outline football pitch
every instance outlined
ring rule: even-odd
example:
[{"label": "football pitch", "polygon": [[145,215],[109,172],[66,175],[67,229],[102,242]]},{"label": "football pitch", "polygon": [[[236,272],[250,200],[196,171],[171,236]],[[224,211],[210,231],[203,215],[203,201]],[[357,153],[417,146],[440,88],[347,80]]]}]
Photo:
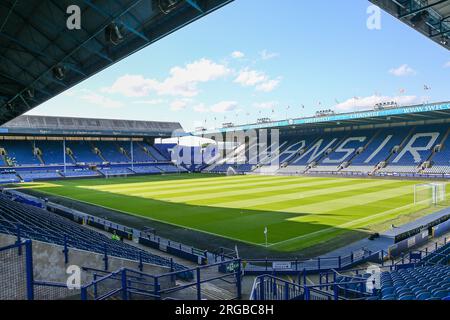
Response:
[{"label": "football pitch", "polygon": [[[359,232],[365,236],[370,232],[386,230],[393,221],[403,223],[416,218],[418,213],[423,215],[438,210],[426,204],[414,205],[414,185],[421,181],[408,181],[377,179],[357,179],[330,177],[228,176],[189,174],[181,175],[129,177],[123,178],[70,180],[31,183],[19,186],[72,199],[165,223],[259,246],[264,246],[277,251],[293,251],[332,241],[337,237],[342,237],[351,232]],[[267,244],[264,231],[267,226]]]}]

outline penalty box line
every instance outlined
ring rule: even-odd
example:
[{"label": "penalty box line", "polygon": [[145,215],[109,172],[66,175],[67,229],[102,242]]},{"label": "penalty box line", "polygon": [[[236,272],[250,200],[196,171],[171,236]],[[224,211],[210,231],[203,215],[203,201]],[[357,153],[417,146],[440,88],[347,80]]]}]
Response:
[{"label": "penalty box line", "polygon": [[375,218],[390,214],[396,211],[416,206],[418,204],[411,204],[388,210],[375,215],[369,216],[355,220],[350,221],[350,222],[338,225],[328,228],[320,230],[300,236],[281,241],[270,245],[267,247],[271,247],[286,243],[287,243],[310,237],[316,236],[323,233],[325,234],[330,233],[335,230],[342,228],[349,227],[360,222],[373,220]]}]

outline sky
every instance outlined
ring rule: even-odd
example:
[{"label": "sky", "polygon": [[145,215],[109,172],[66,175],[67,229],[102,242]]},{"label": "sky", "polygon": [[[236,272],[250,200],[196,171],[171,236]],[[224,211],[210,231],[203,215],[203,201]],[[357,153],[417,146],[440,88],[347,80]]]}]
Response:
[{"label": "sky", "polygon": [[267,117],[276,120],[310,116],[319,110],[331,109],[337,112],[371,109],[377,102],[394,101],[401,105],[446,101],[450,100],[450,55],[448,51],[383,11],[378,29],[367,28],[367,20],[373,18],[372,4],[364,0],[333,1],[263,0],[236,0],[226,6],[151,45],[32,110],[27,114],[180,122],[186,131],[199,127],[212,128],[230,122],[235,124],[254,123],[258,118]]}]

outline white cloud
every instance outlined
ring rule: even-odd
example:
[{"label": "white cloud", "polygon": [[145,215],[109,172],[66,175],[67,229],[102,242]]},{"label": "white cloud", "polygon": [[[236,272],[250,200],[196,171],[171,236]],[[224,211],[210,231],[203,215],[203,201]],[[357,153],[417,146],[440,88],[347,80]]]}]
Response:
[{"label": "white cloud", "polygon": [[448,61],[444,66],[444,68],[450,68],[450,61]]},{"label": "white cloud", "polygon": [[223,101],[221,102],[220,102],[211,106],[210,110],[213,112],[218,113],[224,113],[236,110],[238,106],[238,103],[235,101]]},{"label": "white cloud", "polygon": [[180,111],[186,109],[187,105],[188,107],[189,101],[187,100],[174,100],[170,105],[172,111]]},{"label": "white cloud", "polygon": [[276,79],[269,80],[257,86],[256,89],[257,91],[270,92],[274,90],[279,84],[281,80],[280,78]]},{"label": "white cloud", "polygon": [[406,64],[404,64],[396,68],[390,69],[389,72],[391,74],[398,77],[414,75],[417,73],[415,70]]},{"label": "white cloud", "polygon": [[258,84],[268,80],[268,78],[266,74],[262,72],[246,68],[246,69],[241,70],[238,76],[234,81],[234,82],[239,84],[243,86],[254,86]]},{"label": "white cloud", "polygon": [[105,108],[120,108],[124,106],[122,102],[115,100],[112,99],[96,93],[91,92],[84,95],[80,97],[82,100],[86,101],[91,104]]},{"label": "white cloud", "polygon": [[128,74],[119,78],[115,81],[111,87],[103,88],[100,91],[111,94],[120,94],[126,97],[143,97],[148,96],[151,90],[157,85],[157,81],[151,79],[147,79],[140,75],[128,75]]},{"label": "white cloud", "polygon": [[254,103],[253,106],[258,109],[273,109],[275,108],[280,104],[276,101],[267,101],[269,102]]},{"label": "white cloud", "polygon": [[232,71],[224,65],[219,64],[207,59],[201,59],[188,64],[183,67],[173,67],[170,71],[170,75],[164,81],[160,81],[153,79],[147,79],[141,75],[125,75],[117,79],[111,87],[103,88],[102,91],[112,94],[121,94],[127,97],[143,97],[147,96],[152,92],[163,95],[189,97],[193,97],[199,94],[198,84],[216,80],[226,76]]},{"label": "white cloud", "polygon": [[138,100],[133,102],[133,104],[151,105],[156,105],[160,104],[165,103],[165,100],[161,99],[155,99],[151,100]]},{"label": "white cloud", "polygon": [[261,59],[264,60],[269,60],[275,58],[279,56],[279,53],[270,52],[266,49],[265,49],[259,52],[259,54]]},{"label": "white cloud", "polygon": [[233,53],[232,51],[231,57],[235,59],[241,59],[245,57],[245,54],[243,52],[239,51],[234,51]]},{"label": "white cloud", "polygon": [[204,104],[199,104],[195,106],[194,107],[194,111],[200,113],[206,113],[210,111]]},{"label": "white cloud", "polygon": [[349,99],[344,102],[337,104],[335,107],[336,110],[343,112],[360,111],[372,109],[378,103],[389,102],[393,101],[400,105],[409,105],[420,102],[418,96],[381,96],[373,95],[366,97],[356,97]]},{"label": "white cloud", "polygon": [[63,96],[72,97],[74,97],[77,93],[75,89],[69,89],[62,93]]},{"label": "white cloud", "polygon": [[238,75],[234,82],[239,84],[245,87],[256,87],[257,91],[269,92],[274,90],[279,84],[282,78],[272,79],[267,75],[263,72],[249,69],[250,68],[246,68],[241,70]]}]

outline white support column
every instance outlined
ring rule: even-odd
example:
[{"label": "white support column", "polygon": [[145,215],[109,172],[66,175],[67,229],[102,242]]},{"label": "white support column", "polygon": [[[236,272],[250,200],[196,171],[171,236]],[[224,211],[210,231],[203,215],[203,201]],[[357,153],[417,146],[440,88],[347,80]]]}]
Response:
[{"label": "white support column", "polygon": [[134,170],[134,150],[133,139],[131,138],[130,142],[131,158],[131,169]]},{"label": "white support column", "polygon": [[66,174],[66,140],[64,136],[63,141],[63,153],[64,169],[64,174]]}]

